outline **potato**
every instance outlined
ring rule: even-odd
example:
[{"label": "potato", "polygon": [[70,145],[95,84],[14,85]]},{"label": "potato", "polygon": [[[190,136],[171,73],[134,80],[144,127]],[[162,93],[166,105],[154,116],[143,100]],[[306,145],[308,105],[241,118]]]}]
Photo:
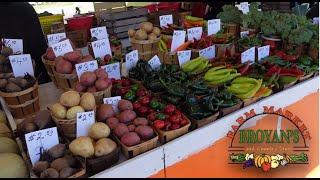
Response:
[{"label": "potato", "polygon": [[133,105],[130,101],[123,99],[121,99],[118,104],[118,107],[120,111],[131,110],[133,110]]},{"label": "potato", "polygon": [[154,136],[154,132],[152,128],[150,126],[146,126],[142,125],[140,127],[139,125],[136,129],[135,127],[135,132],[137,132],[140,137],[144,140],[148,140],[152,138]]},{"label": "potato", "polygon": [[114,131],[114,134],[120,139],[123,135],[129,132],[129,131],[128,127],[124,124],[123,123],[119,123],[118,126],[117,125]]},{"label": "potato", "polygon": [[6,79],[0,79],[0,88],[5,88],[7,84],[8,83]]},{"label": "potato", "polygon": [[73,107],[72,107],[67,110],[66,118],[69,119],[75,119],[77,117],[77,113],[84,112],[86,111],[80,106],[75,106]]},{"label": "potato", "polygon": [[19,154],[19,148],[15,140],[11,139],[7,137],[0,137],[0,153],[14,153]]},{"label": "potato", "polygon": [[95,72],[96,75],[98,79],[107,79],[108,78],[108,74],[104,69],[100,68],[98,68]]},{"label": "potato", "polygon": [[128,123],[134,119],[136,118],[136,113],[134,111],[130,110],[126,110],[122,112],[121,112],[119,116],[119,121],[122,123]]},{"label": "potato", "polygon": [[77,82],[75,86],[75,90],[78,92],[86,92],[87,88],[88,87],[86,87],[80,84],[82,83],[78,82]]},{"label": "potato", "polygon": [[51,111],[54,117],[61,119],[65,119],[66,118],[67,110],[64,106],[59,103],[55,103],[51,108]]},{"label": "potato", "polygon": [[138,30],[135,34],[135,39],[138,40],[146,40],[148,38],[147,34],[145,30],[140,30],[142,29]]},{"label": "potato", "polygon": [[79,137],[74,140],[69,144],[69,148],[71,152],[75,155],[78,155],[84,158],[88,158],[94,155],[94,148],[93,143],[91,138],[82,136],[83,137]]},{"label": "potato", "polygon": [[91,86],[93,87],[89,87],[87,90],[87,92],[93,93],[97,92],[97,90],[95,86]]},{"label": "potato", "polygon": [[134,132],[136,127],[134,124],[130,124],[129,126],[128,124],[128,128],[129,132]]},{"label": "potato", "polygon": [[103,122],[105,122],[107,118],[113,117],[115,114],[114,110],[113,109],[112,105],[106,104],[101,104],[99,108],[97,113],[98,121]]},{"label": "potato", "polygon": [[84,72],[80,77],[80,83],[84,86],[93,86],[97,78],[95,73],[93,72],[92,72],[86,71],[88,72]]},{"label": "potato", "polygon": [[60,97],[60,104],[66,107],[69,107],[78,106],[80,102],[80,94],[78,92],[74,91],[66,91],[68,92],[64,92]]},{"label": "potato", "polygon": [[119,123],[119,120],[118,119],[114,117],[111,117],[106,120],[106,124],[110,127],[111,130],[114,130]]},{"label": "potato", "polygon": [[98,157],[110,154],[112,152],[117,148],[117,146],[115,142],[108,138],[101,138],[103,139],[99,139],[96,143],[95,148],[95,156]]},{"label": "potato", "polygon": [[73,69],[73,68],[72,64],[69,61],[62,59],[58,61],[57,60],[55,64],[56,72],[63,74],[71,74]]},{"label": "potato", "polygon": [[92,93],[86,92],[88,93],[85,93],[81,96],[80,101],[80,106],[84,108],[85,111],[90,111],[95,109],[96,105],[95,98]]},{"label": "potato", "polygon": [[133,29],[129,29],[128,32],[129,37],[132,38],[135,36],[136,31]]},{"label": "potato", "polygon": [[67,159],[63,158],[57,158],[59,159],[55,159],[50,165],[51,168],[53,168],[59,172],[60,170],[64,168],[69,167],[69,163],[68,163]]},{"label": "potato", "polygon": [[19,92],[23,90],[17,85],[11,82],[9,82],[6,86],[6,91],[9,92]]},{"label": "potato", "polygon": [[58,144],[52,147],[47,151],[50,156],[56,159],[57,158],[63,157],[66,151],[66,145],[64,144]]},{"label": "potato", "polygon": [[155,34],[151,33],[148,35],[148,40],[156,40],[157,38],[157,36]]},{"label": "potato", "polygon": [[75,169],[70,167],[66,167],[66,168],[61,169],[59,173],[59,178],[67,178],[73,175],[76,170]]},{"label": "potato", "polygon": [[121,142],[125,145],[131,147],[129,146],[133,146],[139,144],[141,140],[137,133],[133,132],[131,132],[124,134],[121,138]]},{"label": "potato", "polygon": [[95,123],[90,127],[89,132],[89,137],[91,137],[93,139],[97,140],[99,139],[108,137],[110,134],[110,129],[107,124],[100,122],[96,122],[98,123]]},{"label": "potato", "polygon": [[49,60],[53,61],[56,57],[52,48],[53,47],[48,47],[50,48],[47,48],[45,57],[48,61]]},{"label": "potato", "polygon": [[151,33],[153,30],[153,24],[150,22],[144,22],[140,24],[140,28],[144,30],[148,33]]},{"label": "potato", "polygon": [[65,54],[64,53],[64,58],[69,61],[71,62],[75,62],[79,61],[82,57],[82,56],[81,52],[77,51],[72,51],[74,52],[69,52]]},{"label": "potato", "polygon": [[137,126],[142,125],[148,125],[148,120],[147,119],[142,117],[137,117],[139,118],[135,118],[133,122],[133,124]]},{"label": "potato", "polygon": [[152,33],[156,35],[156,36],[160,36],[161,32],[160,28],[156,27],[153,27]]},{"label": "potato", "polygon": [[50,165],[49,164],[47,161],[39,161],[35,163],[32,169],[37,176],[41,176],[40,175],[44,170],[48,169]]},{"label": "potato", "polygon": [[41,173],[40,178],[59,178],[59,174],[58,171],[53,168],[49,168],[45,170]]}]

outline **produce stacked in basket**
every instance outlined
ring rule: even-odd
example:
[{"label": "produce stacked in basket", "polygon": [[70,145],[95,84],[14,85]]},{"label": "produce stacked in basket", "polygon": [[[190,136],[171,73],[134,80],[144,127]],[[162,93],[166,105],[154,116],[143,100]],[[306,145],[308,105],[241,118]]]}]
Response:
[{"label": "produce stacked in basket", "polygon": [[140,29],[137,30],[137,31],[133,29],[129,29],[128,32],[129,37],[136,40],[155,40],[160,37],[161,33],[161,32],[160,28],[156,27],[154,27],[152,23],[148,22],[144,22],[139,25]]},{"label": "produce stacked in basket", "polygon": [[195,58],[187,62],[182,65],[182,71],[187,73],[194,74],[199,74],[205,72],[209,66],[209,60],[201,56],[196,58]]},{"label": "produce stacked in basket", "polygon": [[[206,21],[202,18],[195,17],[188,15],[184,17],[183,21],[183,25],[185,29],[187,29],[195,27],[202,27],[206,28],[207,26],[207,21]],[[205,29],[204,30],[205,32]]]},{"label": "produce stacked in basket", "polygon": [[14,77],[13,74],[0,74],[0,90],[3,92],[9,93],[18,92],[22,91],[34,86],[36,83],[36,79],[29,74],[27,73],[25,76],[21,77]]},{"label": "produce stacked in basket", "polygon": [[[172,39],[169,39],[161,38],[158,45],[160,51],[167,52],[171,52],[171,45]],[[184,43],[179,46],[174,52],[183,51],[187,49],[190,45],[191,43],[192,45],[192,41],[188,41]]]},{"label": "produce stacked in basket", "polygon": [[11,73],[13,72],[9,58],[10,55],[13,55],[13,52],[11,48],[9,47],[7,47],[3,46],[1,50],[0,59],[0,74],[5,73]]},{"label": "produce stacked in basket", "polygon": [[167,27],[162,27],[161,30],[161,34],[166,35],[172,36],[174,31],[177,30],[183,30],[183,28],[173,24],[167,24]]}]

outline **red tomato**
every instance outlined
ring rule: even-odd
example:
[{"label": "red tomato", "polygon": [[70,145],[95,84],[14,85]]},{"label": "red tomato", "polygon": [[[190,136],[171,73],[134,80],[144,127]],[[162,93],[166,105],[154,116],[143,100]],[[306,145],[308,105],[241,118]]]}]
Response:
[{"label": "red tomato", "polygon": [[179,123],[180,121],[180,117],[179,119],[178,115],[173,115],[169,117],[169,121],[172,123]]},{"label": "red tomato", "polygon": [[168,114],[173,114],[171,113],[175,112],[176,108],[177,107],[171,104],[169,104],[167,105],[166,106],[164,110],[165,113]]},{"label": "red tomato", "polygon": [[151,121],[155,121],[156,119],[155,115],[157,114],[154,112],[150,113],[147,117],[147,119],[149,119]]},{"label": "red tomato", "polygon": [[139,100],[141,104],[146,106],[149,105],[150,102],[150,98],[147,96],[142,97],[140,100]]},{"label": "red tomato", "polygon": [[142,105],[138,102],[134,102],[133,104],[133,108],[134,110],[138,110]]},{"label": "red tomato", "polygon": [[165,122],[161,120],[155,120],[153,124],[156,129],[163,129],[165,126]]}]

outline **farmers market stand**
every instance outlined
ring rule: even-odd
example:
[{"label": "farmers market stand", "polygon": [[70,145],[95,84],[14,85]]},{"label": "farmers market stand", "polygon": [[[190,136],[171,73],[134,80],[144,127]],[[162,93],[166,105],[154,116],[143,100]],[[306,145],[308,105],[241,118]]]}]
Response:
[{"label": "farmers market stand", "polygon": [[[156,148],[140,155],[134,158],[128,160],[121,154],[118,164],[91,177],[149,177],[153,175],[160,177],[165,177],[162,172],[165,166],[166,168],[172,166],[194,154],[203,150],[207,149],[220,139],[225,138],[227,133],[235,122],[237,118],[252,109],[254,109],[259,112],[263,110],[263,106],[275,106],[275,108],[283,108],[291,105],[300,100],[304,101],[304,97],[309,95],[318,91],[319,83],[319,77],[317,76],[280,92],[274,94],[257,102],[219,119],[212,123],[188,133],[163,145],[160,145]],[[52,104],[58,99],[62,92],[62,91],[56,89],[53,83],[48,83],[40,85],[39,90],[41,109],[46,109],[48,105]],[[15,132],[16,128],[16,124],[20,120],[14,120],[2,97],[1,99],[1,104],[8,118],[11,127]],[[249,126],[255,126],[255,121],[250,122]],[[183,176],[183,172],[180,172],[181,176]],[[318,157],[314,157],[313,159],[318,159]],[[213,164],[211,168],[215,168]],[[319,152],[314,149],[313,151]],[[316,139],[319,137],[313,137]]]}]

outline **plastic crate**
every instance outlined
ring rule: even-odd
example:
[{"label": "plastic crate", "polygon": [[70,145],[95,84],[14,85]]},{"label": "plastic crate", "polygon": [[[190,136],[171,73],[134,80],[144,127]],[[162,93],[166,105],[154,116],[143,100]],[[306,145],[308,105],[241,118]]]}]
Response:
[{"label": "plastic crate", "polygon": [[43,31],[45,35],[50,34],[51,32],[51,27],[52,23],[59,22],[60,22],[64,23],[63,19],[63,15],[51,15],[49,16],[43,16],[39,17],[39,20]]}]

